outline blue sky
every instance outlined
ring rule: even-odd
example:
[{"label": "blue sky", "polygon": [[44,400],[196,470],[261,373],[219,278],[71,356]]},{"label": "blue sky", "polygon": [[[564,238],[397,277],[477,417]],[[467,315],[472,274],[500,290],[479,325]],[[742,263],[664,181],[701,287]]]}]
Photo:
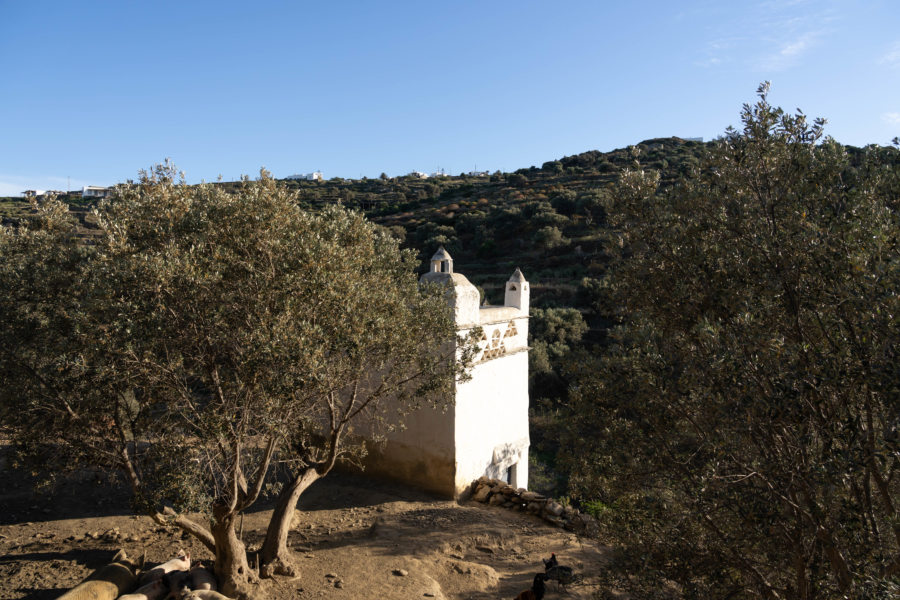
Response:
[{"label": "blue sky", "polygon": [[320,169],[328,177],[373,177],[423,171],[513,170],[592,149],[609,150],[651,138],[673,135],[711,139],[738,122],[741,103],[752,101],[759,82],[772,80],[771,102],[829,120],[826,132],[847,145],[887,144],[900,133],[900,3],[896,0],[675,1],[609,2],[594,1],[368,2],[172,2],[100,1],[66,2],[0,0],[0,195],[16,195],[25,189],[76,189],[83,185],[106,185],[136,177],[137,171],[170,156],[192,182],[256,174],[263,165],[278,177]]}]

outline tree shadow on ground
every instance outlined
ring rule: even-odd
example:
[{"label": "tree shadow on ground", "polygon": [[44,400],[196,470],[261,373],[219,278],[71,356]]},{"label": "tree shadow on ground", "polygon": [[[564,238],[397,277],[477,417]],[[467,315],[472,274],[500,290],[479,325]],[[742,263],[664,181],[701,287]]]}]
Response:
[{"label": "tree shadow on ground", "polygon": [[30,561],[45,561],[60,560],[73,561],[77,563],[93,569],[108,564],[113,557],[115,553],[108,550],[96,549],[72,549],[64,552],[59,551],[37,552],[32,552],[7,556],[0,556],[0,565],[17,562]]},{"label": "tree shadow on ground", "polygon": [[[18,563],[35,562],[45,563],[48,574],[52,574],[53,566],[52,561],[59,561],[74,562],[84,566],[92,571],[109,563],[114,554],[108,550],[92,549],[72,549],[64,552],[33,552],[8,556],[0,556],[0,568],[12,566]],[[18,593],[24,594],[24,598],[31,600],[49,600],[57,598],[68,591],[69,587],[55,588],[43,588],[33,587],[34,582],[30,582],[28,587],[17,588]]]},{"label": "tree shadow on ground", "polygon": [[[448,498],[396,482],[373,478],[360,473],[348,472],[333,472],[312,484],[301,496],[296,509],[303,511],[340,510],[371,507],[393,501],[418,502],[429,502],[447,500]],[[270,497],[259,501],[246,513],[250,514],[271,510],[275,504],[275,498]]]},{"label": "tree shadow on ground", "polygon": [[0,525],[9,525],[28,522],[42,522],[69,519],[132,515],[132,511],[129,504],[130,494],[128,489],[106,475],[98,473],[81,473],[62,478],[51,487],[40,489],[35,487],[36,479],[19,471],[6,469],[3,476],[9,482],[0,489],[0,505],[5,507],[0,513]]},{"label": "tree shadow on ground", "polygon": [[[23,469],[15,469],[8,466],[11,449],[8,445],[0,445],[0,469],[5,483],[0,488],[0,506],[5,507],[0,513],[0,526],[31,522],[37,523],[57,520],[134,515],[130,505],[131,491],[114,473],[90,470],[58,476],[51,485],[39,487],[40,478]],[[306,511],[335,510],[364,507],[391,501],[425,502],[446,499],[415,488],[394,482],[371,478],[361,473],[349,471],[335,471],[312,485],[300,498],[298,509]],[[247,513],[251,514],[273,509],[276,498],[270,497],[259,500]]]},{"label": "tree shadow on ground", "polygon": [[26,595],[22,596],[24,600],[53,600],[59,597],[69,590],[66,588],[43,589],[29,588],[20,588],[17,590],[21,593]]}]

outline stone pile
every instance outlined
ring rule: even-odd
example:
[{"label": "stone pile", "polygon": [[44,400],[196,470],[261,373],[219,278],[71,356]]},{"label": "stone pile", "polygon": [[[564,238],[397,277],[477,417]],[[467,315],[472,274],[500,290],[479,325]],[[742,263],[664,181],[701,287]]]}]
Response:
[{"label": "stone pile", "polygon": [[595,519],[589,515],[585,514],[570,506],[565,506],[554,500],[532,491],[528,491],[523,488],[516,488],[500,480],[486,477],[481,477],[472,484],[472,493],[470,498],[475,501],[535,515],[556,526],[572,531],[585,533],[589,535],[595,534],[598,528]]}]

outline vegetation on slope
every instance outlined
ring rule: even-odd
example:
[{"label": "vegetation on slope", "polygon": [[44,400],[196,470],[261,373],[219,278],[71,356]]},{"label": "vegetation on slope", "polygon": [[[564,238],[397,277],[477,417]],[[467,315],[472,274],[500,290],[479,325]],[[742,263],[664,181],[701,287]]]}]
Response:
[{"label": "vegetation on slope", "polygon": [[900,400],[896,369],[900,186],[900,151],[895,147],[845,148],[823,137],[822,125],[767,105],[764,88],[758,103],[743,110],[744,129],[707,144],[671,138],[655,139],[608,153],[588,152],[517,171],[480,177],[400,178],[285,182],[309,209],[339,204],[362,211],[425,261],[442,244],[490,303],[501,303],[503,282],[519,266],[532,284],[531,364],[533,484],[593,510],[622,550],[609,573],[611,582],[648,598],[661,593],[663,579],[685,597],[881,597],[896,593],[900,559],[900,447]]},{"label": "vegetation on slope", "polygon": [[[90,244],[79,241],[75,221],[61,202],[47,199],[27,227],[0,229],[0,287],[8,291],[0,299],[0,422],[18,450],[18,459],[53,475],[90,466],[117,474],[132,488],[134,508],[199,539],[216,557],[215,570],[226,595],[255,596],[253,561],[263,576],[296,572],[287,540],[298,498],[314,482],[329,473],[338,460],[357,460],[365,451],[360,432],[380,433],[418,405],[441,402],[472,355],[444,345],[457,332],[442,289],[419,286],[414,254],[400,250],[395,239],[357,213],[333,206],[314,212],[299,208],[295,197],[263,172],[257,181],[244,181],[234,195],[217,186],[186,186],[168,163],[121,188],[97,208],[97,231]],[[266,492],[277,500],[255,562],[239,536],[238,519]],[[186,514],[198,510],[206,518],[194,520]]]},{"label": "vegetation on slope", "polygon": [[563,444],[570,490],[595,510],[609,537],[621,544],[608,578],[644,597],[658,596],[660,580],[674,581],[682,596],[694,598],[754,597],[779,598],[898,597],[900,578],[900,374],[897,368],[900,334],[900,177],[896,151],[872,147],[855,156],[823,135],[823,120],[810,124],[802,113],[789,114],[768,104],[764,85],[758,103],[744,107],[742,131],[729,131],[704,162],[704,168],[670,189],[661,189],[652,171],[629,171],[620,178],[608,219],[624,241],[610,263],[603,293],[615,322],[606,347],[570,361]]}]

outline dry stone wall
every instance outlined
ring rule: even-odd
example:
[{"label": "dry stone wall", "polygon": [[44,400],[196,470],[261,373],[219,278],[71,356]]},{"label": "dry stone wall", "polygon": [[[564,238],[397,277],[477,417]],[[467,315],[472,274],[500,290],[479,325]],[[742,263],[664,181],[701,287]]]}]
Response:
[{"label": "dry stone wall", "polygon": [[471,500],[535,515],[556,526],[572,531],[593,535],[597,533],[598,527],[595,519],[589,515],[581,512],[570,506],[564,506],[557,501],[532,491],[528,491],[523,488],[516,488],[500,480],[486,477],[481,477],[472,484]]}]

